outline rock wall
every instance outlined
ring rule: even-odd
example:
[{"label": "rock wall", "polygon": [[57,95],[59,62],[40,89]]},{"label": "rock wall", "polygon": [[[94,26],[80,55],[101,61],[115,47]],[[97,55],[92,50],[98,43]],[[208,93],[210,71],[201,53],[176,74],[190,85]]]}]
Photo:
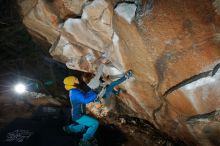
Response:
[{"label": "rock wall", "polygon": [[118,1],[96,0],[52,0],[18,0],[23,18],[23,22],[33,37],[46,46],[50,46],[48,50],[54,59],[64,63],[71,69],[95,73],[101,57],[106,56],[110,59],[111,65],[106,67],[104,73],[107,75],[117,75],[122,73],[129,69],[133,70],[135,74],[134,79],[125,82],[122,87],[127,91],[118,97],[124,103],[135,113],[137,117],[146,119],[153,123],[156,127],[175,138],[180,138],[190,145],[194,144],[207,146],[208,145],[219,145],[220,119],[218,107],[220,107],[220,90],[218,89],[220,82],[220,73],[219,69],[220,63],[219,37],[220,31],[220,16],[215,12],[218,12],[218,0],[214,1],[206,0],[168,0],[164,1],[142,0]]}]

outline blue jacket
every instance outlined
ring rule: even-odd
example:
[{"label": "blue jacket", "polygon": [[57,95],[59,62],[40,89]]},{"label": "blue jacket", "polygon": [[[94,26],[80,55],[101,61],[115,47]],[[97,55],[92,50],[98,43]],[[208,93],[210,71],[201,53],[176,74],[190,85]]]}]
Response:
[{"label": "blue jacket", "polygon": [[75,120],[79,119],[83,114],[82,106],[93,101],[97,98],[97,94],[95,92],[91,91],[90,91],[86,93],[85,93],[80,90],[76,88],[74,88],[69,91],[70,100],[72,108],[71,114],[72,112],[72,119]]}]

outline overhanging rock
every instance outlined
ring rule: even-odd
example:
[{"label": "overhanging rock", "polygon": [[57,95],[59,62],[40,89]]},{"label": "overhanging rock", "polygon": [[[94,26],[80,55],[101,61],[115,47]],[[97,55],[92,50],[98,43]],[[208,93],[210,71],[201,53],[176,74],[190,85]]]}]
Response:
[{"label": "overhanging rock", "polygon": [[[133,8],[128,22],[114,11],[113,6],[119,5],[115,1],[97,0],[86,2],[81,0],[78,8],[82,8],[81,13],[78,13],[76,17],[65,15],[58,14],[53,11],[53,3],[47,3],[43,0],[38,0],[38,2],[24,18],[23,21],[32,35],[53,47],[48,47],[52,56],[56,59],[64,63],[70,68],[95,73],[100,57],[107,54],[112,64],[105,69],[105,74],[116,75],[124,72],[129,69],[133,70],[135,75],[135,79],[129,80],[121,85],[126,90],[118,98],[128,107],[136,113],[135,116],[146,119],[165,132],[174,137],[178,137],[186,141],[189,145],[196,144],[202,144],[193,136],[196,132],[197,128],[201,128],[196,121],[194,126],[191,126],[186,122],[190,117],[211,112],[219,108],[219,93],[216,88],[219,83],[217,78],[218,72],[213,76],[205,76],[204,80],[210,78],[212,82],[204,82],[198,86],[197,82],[195,78],[215,69],[220,57],[219,44],[217,40],[219,36],[220,17],[215,11],[212,1],[203,1],[202,6],[200,0],[188,1],[179,1],[173,0],[151,3],[151,13],[145,16],[146,1],[135,3],[131,6],[136,5],[135,17]],[[212,139],[208,139],[204,145],[213,144]],[[61,0],[55,0],[58,2],[65,2]],[[124,1],[116,1],[121,3]],[[213,3],[216,7],[217,3]],[[203,134],[208,137],[209,135]]]}]

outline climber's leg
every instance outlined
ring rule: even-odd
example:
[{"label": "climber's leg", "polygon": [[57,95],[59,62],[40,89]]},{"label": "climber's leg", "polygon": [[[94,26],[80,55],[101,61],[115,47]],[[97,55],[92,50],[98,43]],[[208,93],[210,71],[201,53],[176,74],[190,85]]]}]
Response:
[{"label": "climber's leg", "polygon": [[119,85],[120,84],[131,77],[133,74],[131,70],[130,70],[127,72],[126,73],[124,76],[117,80],[112,82],[113,83],[111,83],[106,87],[106,91],[103,97],[104,98],[109,98],[112,94],[115,86]]}]

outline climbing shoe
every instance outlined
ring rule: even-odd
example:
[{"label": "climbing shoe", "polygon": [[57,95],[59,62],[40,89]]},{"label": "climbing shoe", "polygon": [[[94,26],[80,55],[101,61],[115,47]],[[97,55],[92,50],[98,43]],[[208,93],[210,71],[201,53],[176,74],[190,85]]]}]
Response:
[{"label": "climbing shoe", "polygon": [[98,142],[96,138],[92,138],[90,141],[90,144],[93,146],[98,146]]},{"label": "climbing shoe", "polygon": [[113,91],[113,92],[117,97],[121,92],[122,94],[122,89],[119,88],[119,89]]},{"label": "climbing shoe", "polygon": [[132,70],[128,70],[125,74],[125,77],[128,79],[133,76],[133,74]]},{"label": "climbing shoe", "polygon": [[65,133],[70,134],[71,133],[68,127],[69,126],[63,126],[62,128]]}]

